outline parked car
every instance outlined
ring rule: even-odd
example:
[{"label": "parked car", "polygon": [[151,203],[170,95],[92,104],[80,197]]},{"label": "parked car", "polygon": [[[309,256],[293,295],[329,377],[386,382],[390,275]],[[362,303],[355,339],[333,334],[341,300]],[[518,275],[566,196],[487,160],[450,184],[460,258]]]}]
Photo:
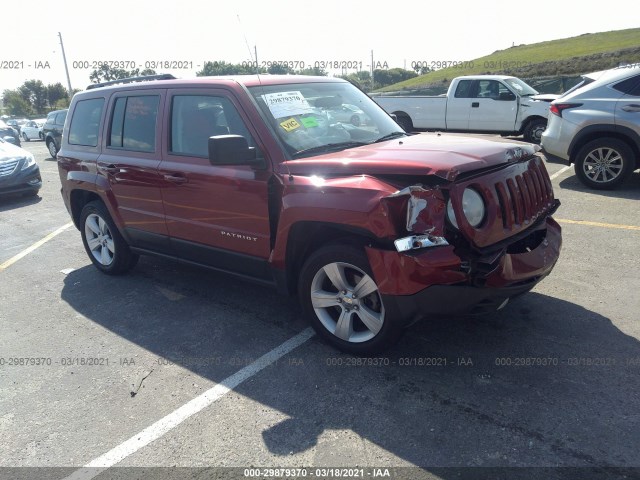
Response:
[{"label": "parked car", "polygon": [[23,125],[28,122],[28,119],[24,118],[12,118],[5,121],[11,127],[15,129],[18,134],[20,134],[22,125]]},{"label": "parked car", "polygon": [[454,78],[446,94],[437,96],[397,95],[380,94],[372,98],[389,113],[395,115],[398,123],[407,131],[417,129],[462,132],[497,133],[504,135],[523,135],[525,140],[532,143],[540,143],[540,137],[546,126],[550,102],[559,95],[541,94],[519,78],[500,75],[474,75]]},{"label": "parked car", "polygon": [[[97,269],[107,274],[122,274],[134,266],[139,254],[155,254],[233,274],[299,296],[306,316],[322,338],[341,350],[358,355],[378,353],[397,340],[405,327],[428,315],[490,312],[504,307],[509,300],[528,291],[551,272],[559,256],[562,231],[551,215],[558,206],[544,163],[533,145],[450,135],[407,135],[386,112],[353,84],[335,77],[275,76],[205,77],[188,80],[157,76],[97,84],[73,96],[57,160],[65,205],[82,237],[85,250]],[[366,128],[334,121],[323,109],[344,103],[357,106],[372,120]]]},{"label": "parked car", "polygon": [[0,138],[19,147],[21,144],[19,135],[15,129],[10,126],[2,120],[0,120]]},{"label": "parked car", "polygon": [[21,148],[0,138],[0,195],[17,194],[36,195],[42,186],[42,182],[39,169],[32,154]]},{"label": "parked car", "polygon": [[38,139],[42,140],[44,137],[42,130],[46,119],[37,119],[35,120],[31,120],[22,125],[21,132],[21,136],[23,140],[28,142],[34,139]]},{"label": "parked car", "polygon": [[634,170],[640,168],[640,63],[587,76],[588,82],[576,89],[570,91],[551,104],[551,113],[549,125],[542,136],[542,146],[547,157],[568,164],[573,163],[577,178],[588,187],[596,189],[612,189],[622,184]]},{"label": "parked car", "polygon": [[327,109],[328,113],[337,121],[351,124],[355,126],[365,125],[369,123],[370,119],[361,109],[353,105],[347,104],[338,104]]},{"label": "parked car", "polygon": [[57,153],[60,149],[61,139],[65,121],[67,115],[68,109],[64,109],[51,112],[47,115],[46,121],[43,127],[42,131],[45,143],[52,158],[56,158]]}]

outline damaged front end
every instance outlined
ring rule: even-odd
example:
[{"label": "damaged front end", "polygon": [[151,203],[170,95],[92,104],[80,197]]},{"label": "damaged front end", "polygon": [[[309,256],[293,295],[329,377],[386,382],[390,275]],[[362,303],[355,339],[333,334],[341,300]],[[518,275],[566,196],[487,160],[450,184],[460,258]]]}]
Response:
[{"label": "damaged front end", "polygon": [[382,294],[406,316],[416,319],[426,314],[480,313],[501,308],[513,297],[529,290],[550,272],[558,259],[561,243],[560,227],[551,216],[560,204],[553,196],[552,186],[542,160],[535,155],[505,166],[460,176],[452,181],[430,187],[411,185],[381,199],[390,208],[398,209],[398,202],[402,202],[406,213],[405,224],[397,229],[407,233],[394,241],[395,251],[369,247],[367,253]]}]

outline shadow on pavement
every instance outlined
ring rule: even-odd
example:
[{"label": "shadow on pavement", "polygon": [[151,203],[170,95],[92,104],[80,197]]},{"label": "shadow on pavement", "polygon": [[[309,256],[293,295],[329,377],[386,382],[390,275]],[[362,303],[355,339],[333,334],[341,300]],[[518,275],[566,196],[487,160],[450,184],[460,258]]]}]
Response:
[{"label": "shadow on pavement", "polygon": [[[316,453],[316,463],[323,465],[342,465],[345,442],[332,444],[325,434],[334,430],[350,430],[360,437],[353,449],[367,441],[443,479],[479,478],[478,470],[466,470],[462,467],[594,467],[598,478],[611,478],[609,467],[640,467],[640,341],[616,328],[611,320],[570,302],[533,292],[520,298],[492,316],[477,318],[442,318],[426,320],[411,328],[398,346],[379,359],[358,359],[338,353],[314,338],[288,355],[295,361],[278,362],[236,389],[238,393],[290,417],[263,432],[246,432],[261,436],[270,453],[283,457],[308,450],[322,442]],[[177,363],[188,357],[231,357],[253,355],[255,359],[305,327],[295,299],[277,296],[273,291],[215,273],[180,266],[161,260],[143,258],[132,274],[118,278],[103,276],[90,265],[67,275],[61,298],[88,319],[156,354]],[[242,367],[225,362],[221,365],[181,364],[195,373],[218,383]],[[526,478],[590,478],[585,471],[526,469]],[[174,291],[173,301],[161,292]]]}]

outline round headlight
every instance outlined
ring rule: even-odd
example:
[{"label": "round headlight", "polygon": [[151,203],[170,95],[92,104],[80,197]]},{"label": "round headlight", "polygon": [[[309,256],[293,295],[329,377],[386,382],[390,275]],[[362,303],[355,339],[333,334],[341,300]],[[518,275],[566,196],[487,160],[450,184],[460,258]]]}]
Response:
[{"label": "round headlight", "polygon": [[[485,214],[485,204],[480,194],[472,189],[468,188],[463,192],[462,206],[463,212],[470,225],[477,228],[483,221]],[[447,206],[447,214],[450,222],[458,229],[458,225],[453,208],[451,200],[449,200]]]}]

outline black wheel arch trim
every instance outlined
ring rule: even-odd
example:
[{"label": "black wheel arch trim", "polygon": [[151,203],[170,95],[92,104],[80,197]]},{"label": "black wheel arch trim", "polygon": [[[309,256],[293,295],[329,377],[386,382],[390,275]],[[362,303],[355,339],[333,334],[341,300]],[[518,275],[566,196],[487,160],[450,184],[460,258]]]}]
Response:
[{"label": "black wheel arch trim", "polygon": [[[637,157],[640,153],[640,134],[630,128],[623,126],[607,124],[588,125],[582,129],[575,135],[570,144],[568,149],[568,153],[572,163],[574,163],[574,156],[582,146],[592,140],[595,140],[597,135],[602,136],[609,136],[627,142],[635,153]],[[636,158],[636,165],[640,164],[640,159]],[[584,139],[594,137],[587,140]]]}]

